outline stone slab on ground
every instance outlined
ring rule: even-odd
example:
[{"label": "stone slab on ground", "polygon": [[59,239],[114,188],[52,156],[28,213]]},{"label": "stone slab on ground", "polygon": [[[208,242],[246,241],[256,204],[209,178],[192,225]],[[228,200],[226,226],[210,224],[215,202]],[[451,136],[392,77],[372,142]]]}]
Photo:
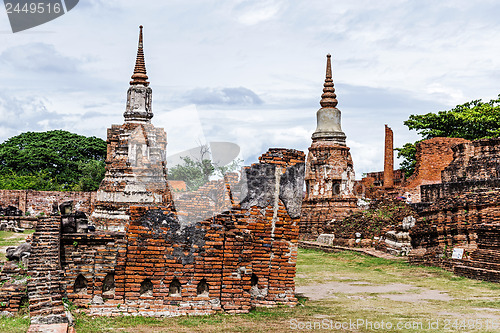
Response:
[{"label": "stone slab on ground", "polygon": [[67,333],[72,332],[74,333],[75,331],[72,327],[68,328],[68,323],[63,323],[59,324],[34,324],[30,326],[27,332],[28,333]]},{"label": "stone slab on ground", "polygon": [[331,246],[316,242],[308,241],[299,241],[299,246],[300,248],[321,250],[327,252],[353,251],[356,252],[361,253],[375,257],[393,260],[401,260],[407,258],[403,257],[395,256],[385,252],[377,250],[374,248],[358,248],[339,246]]}]

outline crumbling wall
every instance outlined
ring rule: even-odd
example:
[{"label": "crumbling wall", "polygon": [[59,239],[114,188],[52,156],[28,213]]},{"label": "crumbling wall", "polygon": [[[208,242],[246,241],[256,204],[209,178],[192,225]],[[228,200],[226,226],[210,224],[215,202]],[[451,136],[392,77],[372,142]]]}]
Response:
[{"label": "crumbling wall", "polygon": [[425,185],[441,183],[441,172],[453,161],[453,149],[451,148],[459,144],[471,141],[460,138],[453,138],[437,137],[422,141],[416,144],[416,162],[415,171],[413,175],[409,177],[401,190],[401,194],[408,196],[409,193],[412,203],[428,200],[425,198],[421,198],[421,185]]},{"label": "crumbling wall", "polygon": [[93,206],[93,202],[95,198],[95,192],[84,192],[48,191],[20,190],[0,190],[0,206],[5,207],[9,205],[16,207],[24,213],[28,212],[29,216],[49,216],[52,212],[52,208],[54,204],[58,205],[63,202],[68,201],[74,201],[76,209],[84,212],[89,215]]},{"label": "crumbling wall", "polygon": [[[184,314],[207,314],[220,311],[233,312],[245,312],[254,306],[275,306],[279,304],[295,305],[297,301],[294,295],[294,280],[304,172],[304,156],[302,152],[282,149],[272,149],[260,158],[260,163],[244,168],[241,183],[233,184],[234,177],[227,177],[226,186],[230,200],[228,210],[224,212],[200,221],[187,221],[178,216],[174,205],[158,206],[131,206],[129,210],[131,219],[125,231],[116,233],[100,231],[87,234],[62,234],[62,241],[61,261],[64,277],[63,285],[69,299],[95,315],[136,314],[151,316],[172,316]],[[111,276],[114,285],[110,289]]]},{"label": "crumbling wall", "polygon": [[28,300],[27,286],[28,280],[27,268],[17,262],[8,261],[2,266],[0,274],[0,315],[8,313],[17,313],[20,309]]},{"label": "crumbling wall", "polygon": [[486,280],[494,282],[500,282],[500,224],[497,217],[495,223],[485,223],[475,226],[475,231],[477,235],[477,249],[472,253],[468,259],[462,260],[460,264],[454,266],[454,272],[459,275],[465,276],[471,278]]},{"label": "crumbling wall", "polygon": [[64,269],[63,289],[67,298],[76,305],[86,307],[92,302],[96,310],[102,306],[108,309],[122,303],[125,290],[124,278],[125,272],[125,258],[127,247],[124,233],[116,232],[104,233],[99,231],[85,234],[63,234],[61,238],[61,264]]},{"label": "crumbling wall", "polygon": [[69,322],[62,301],[63,293],[62,282],[64,278],[64,273],[61,268],[60,257],[60,247],[61,217],[40,218],[37,223],[35,232],[31,244],[31,254],[29,258],[28,270],[30,277],[28,284],[28,291],[30,314],[32,324],[43,324],[64,323]]},{"label": "crumbling wall", "polygon": [[[452,148],[454,155],[453,161],[442,171],[443,183],[421,186],[423,202],[414,206],[420,214],[416,225],[410,232],[414,249],[409,256],[410,262],[421,264],[436,265],[470,277],[498,281],[500,276],[500,267],[496,259],[492,259],[498,252],[498,242],[496,238],[500,224],[499,178],[500,162],[498,155],[500,148],[500,139],[488,139],[471,142],[467,142],[457,145]],[[463,258],[452,258],[453,249],[463,251]]]}]

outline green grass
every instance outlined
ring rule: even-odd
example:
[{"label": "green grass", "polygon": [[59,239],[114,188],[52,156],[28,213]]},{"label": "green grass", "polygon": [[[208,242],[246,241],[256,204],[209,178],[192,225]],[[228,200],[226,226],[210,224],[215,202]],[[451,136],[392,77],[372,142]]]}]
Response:
[{"label": "green grass", "polygon": [[[368,290],[352,293],[341,289],[333,292],[329,298],[320,299],[315,301],[299,296],[299,303],[296,307],[258,308],[246,314],[237,315],[219,314],[208,316],[185,316],[170,318],[120,317],[90,317],[82,313],[75,313],[77,333],[104,332],[145,333],[160,332],[290,332],[292,323],[320,323],[324,320],[341,323],[360,319],[371,322],[402,323],[422,322],[425,329],[430,320],[438,320],[440,327],[436,329],[426,329],[422,330],[431,333],[458,331],[451,327],[453,320],[475,318],[484,319],[482,315],[486,313],[500,315],[500,284],[478,281],[456,276],[439,268],[412,266],[401,260],[389,260],[376,258],[349,251],[329,254],[313,250],[299,249],[296,282],[298,286],[321,287],[326,283],[353,285],[376,286],[395,284],[410,285],[415,288],[404,292],[397,291],[385,293]],[[392,300],[383,296],[388,295],[418,296],[422,291],[437,290],[454,298],[448,301],[433,299],[409,302]],[[26,320],[21,318],[0,318],[0,332],[25,332]],[[410,327],[397,330],[377,330],[363,327],[354,330],[348,329],[344,332],[423,332],[419,327]],[[496,332],[488,329],[459,329],[462,332]],[[447,319],[451,322],[448,330],[443,327]],[[16,319],[22,328],[17,329]]]},{"label": "green grass", "polygon": [[28,315],[20,315],[22,316],[8,317],[0,317],[0,332],[5,333],[25,333],[30,325],[30,320]]},{"label": "green grass", "polygon": [[35,232],[31,229],[26,229],[23,233],[19,233],[7,231],[0,231],[0,246],[15,246],[19,245],[19,243],[23,242],[27,236]]}]

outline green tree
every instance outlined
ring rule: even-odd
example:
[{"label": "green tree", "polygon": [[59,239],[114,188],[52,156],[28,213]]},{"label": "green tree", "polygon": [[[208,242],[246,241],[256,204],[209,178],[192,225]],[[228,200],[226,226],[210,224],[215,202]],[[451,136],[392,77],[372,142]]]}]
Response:
[{"label": "green tree", "polygon": [[208,181],[210,176],[213,175],[215,170],[210,160],[208,159],[204,159],[200,161],[196,161],[188,157],[182,157],[183,163],[170,168],[168,172],[168,178],[171,180],[181,180],[185,182],[188,190],[192,191],[197,189]]},{"label": "green tree", "polygon": [[98,189],[101,182],[104,177],[105,173],[105,162],[100,160],[91,160],[86,162],[80,161],[78,164],[78,168],[81,173],[81,177],[79,179],[77,184],[73,188],[73,190],[78,191],[95,191]]},{"label": "green tree", "polygon": [[11,171],[4,174],[0,174],[0,189],[13,190],[24,190],[26,189],[37,190],[54,191],[61,190],[61,186],[55,182],[56,181],[49,176],[41,172],[29,175],[19,175]]},{"label": "green tree", "polygon": [[[0,175],[5,177],[15,175],[15,177],[32,177],[45,179],[65,190],[70,190],[80,184],[80,180],[91,166],[98,167],[93,161],[105,162],[106,154],[106,141],[95,137],[87,137],[61,130],[54,130],[45,132],[27,132],[11,138],[0,144]],[[35,189],[45,190],[46,186],[38,184]],[[94,172],[95,177],[100,176],[104,172]],[[95,179],[98,184],[102,179]],[[84,188],[95,189],[96,186]],[[103,168],[104,163],[97,165]],[[34,187],[33,182],[29,186]],[[83,166],[89,164],[87,168]]]},{"label": "green tree", "polygon": [[[476,100],[459,105],[448,111],[440,111],[437,113],[429,113],[422,115],[410,115],[409,119],[403,123],[411,130],[416,130],[424,139],[428,139],[436,137],[446,137],[461,138],[473,140],[496,137],[500,137],[500,94],[497,98],[484,103],[480,100]],[[401,148],[397,148],[398,156],[403,158],[401,166],[408,178],[413,173],[416,161],[416,151],[415,144],[420,141],[413,143],[407,143]]]},{"label": "green tree", "polygon": [[181,157],[184,162],[168,169],[168,180],[181,180],[185,182],[188,191],[194,191],[209,181],[210,176],[215,175],[222,177],[225,173],[237,170],[241,167],[242,159],[237,159],[225,166],[219,166],[213,163],[208,159],[194,160],[189,157]]}]

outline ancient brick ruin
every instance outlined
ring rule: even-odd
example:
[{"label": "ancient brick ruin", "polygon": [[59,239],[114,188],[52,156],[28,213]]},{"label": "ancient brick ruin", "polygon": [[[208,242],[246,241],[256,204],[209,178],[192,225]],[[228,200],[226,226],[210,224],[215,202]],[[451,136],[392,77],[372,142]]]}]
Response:
[{"label": "ancient brick ruin", "polygon": [[[167,179],[166,157],[167,137],[164,130],[153,125],[152,94],[145,66],[141,26],[136,63],[128,91],[124,123],[108,128],[106,174],[97,193],[71,192],[0,191],[0,202],[17,213],[0,216],[0,229],[36,227],[28,252],[18,248],[17,261],[10,261],[3,266],[0,277],[0,311],[15,312],[28,300],[32,324],[65,323],[70,319],[62,300],[68,300],[91,315],[135,315],[156,316],[199,315],[220,312],[241,313],[257,306],[295,305],[295,269],[299,236],[304,240],[321,239],[329,245],[375,247],[396,255],[409,254],[410,263],[440,266],[462,276],[500,282],[500,138],[474,141],[452,138],[435,138],[417,143],[417,162],[415,173],[406,181],[402,170],[394,170],[393,131],[385,125],[384,171],[370,173],[360,182],[355,182],[353,164],[341,123],[332,76],[330,55],[327,56],[326,79],[306,164],[304,152],[288,149],[271,148],[259,158],[259,162],[242,169],[240,177],[237,173],[226,174],[223,179],[209,181],[195,191],[187,192],[185,183],[177,181],[174,192]],[[381,213],[396,196],[411,198],[412,206],[399,202],[403,207],[391,212],[397,223],[390,219],[374,228],[374,218],[358,209],[358,197],[386,199],[377,203]],[[69,199],[72,203],[58,204]]]},{"label": "ancient brick ruin", "polygon": [[346,137],[341,128],[341,112],[336,108],[337,102],[332,75],[330,55],[327,55],[326,77],[321,102],[321,107],[317,112],[317,127],[312,136],[312,143],[307,158],[306,173],[305,177],[306,191],[303,203],[300,229],[301,239],[316,239],[320,234],[333,232],[338,221],[350,214],[357,208],[357,199],[354,195],[354,183],[355,177],[351,155],[345,141]]},{"label": "ancient brick ruin", "polygon": [[453,147],[458,144],[471,141],[460,138],[451,138],[437,137],[422,141],[416,144],[416,162],[415,171],[413,175],[409,177],[400,190],[400,194],[407,196],[410,194],[411,202],[415,203],[421,201],[421,185],[437,184],[441,182],[441,172],[453,161]]},{"label": "ancient brick ruin", "polygon": [[11,206],[15,207],[21,211],[23,215],[28,217],[47,216],[57,211],[58,204],[68,201],[73,201],[76,209],[89,214],[91,213],[95,198],[96,192],[74,192],[68,191],[64,192],[56,191],[15,190],[0,190],[0,204],[4,207]]},{"label": "ancient brick ruin", "polygon": [[118,231],[124,231],[127,224],[130,219],[128,208],[131,204],[136,203],[151,205],[164,205],[171,200],[170,190],[167,185],[166,154],[167,139],[165,131],[160,128],[155,128],[150,121],[153,117],[152,104],[152,90],[149,85],[145,64],[143,49],[143,38],[141,25],[136,63],[128,91],[126,109],[124,114],[125,122],[122,126],[114,125],[107,132],[107,155],[105,176],[97,192],[91,219],[98,229]]},{"label": "ancient brick ruin", "polygon": [[124,124],[108,130],[108,154],[106,162],[106,175],[97,193],[93,211],[89,220],[69,202],[58,207],[60,214],[38,217],[27,268],[11,263],[4,266],[1,280],[11,280],[17,274],[24,276],[23,283],[6,283],[0,290],[0,311],[16,312],[23,299],[28,297],[32,324],[67,323],[68,315],[63,304],[65,298],[91,315],[119,315],[172,316],[190,314],[208,314],[223,311],[234,313],[245,312],[256,306],[296,305],[294,281],[305,166],[304,152],[288,149],[271,149],[259,158],[259,163],[243,168],[241,174],[227,174],[224,179],[209,182],[195,191],[180,194],[174,199],[170,193],[165,163],[166,133],[152,125],[151,96],[144,64],[141,27],[138,56],[128,95]]},{"label": "ancient brick ruin", "polygon": [[442,172],[442,183],[421,186],[421,203],[415,206],[418,210],[419,216],[416,226],[410,232],[414,249],[409,256],[410,262],[440,266],[465,276],[500,282],[500,204],[498,200],[500,179],[500,138],[461,143],[453,147],[453,160]]},{"label": "ancient brick ruin", "polygon": [[394,160],[393,137],[393,132],[391,128],[385,125],[385,138],[384,161],[383,185],[386,188],[392,188],[394,185]]}]

